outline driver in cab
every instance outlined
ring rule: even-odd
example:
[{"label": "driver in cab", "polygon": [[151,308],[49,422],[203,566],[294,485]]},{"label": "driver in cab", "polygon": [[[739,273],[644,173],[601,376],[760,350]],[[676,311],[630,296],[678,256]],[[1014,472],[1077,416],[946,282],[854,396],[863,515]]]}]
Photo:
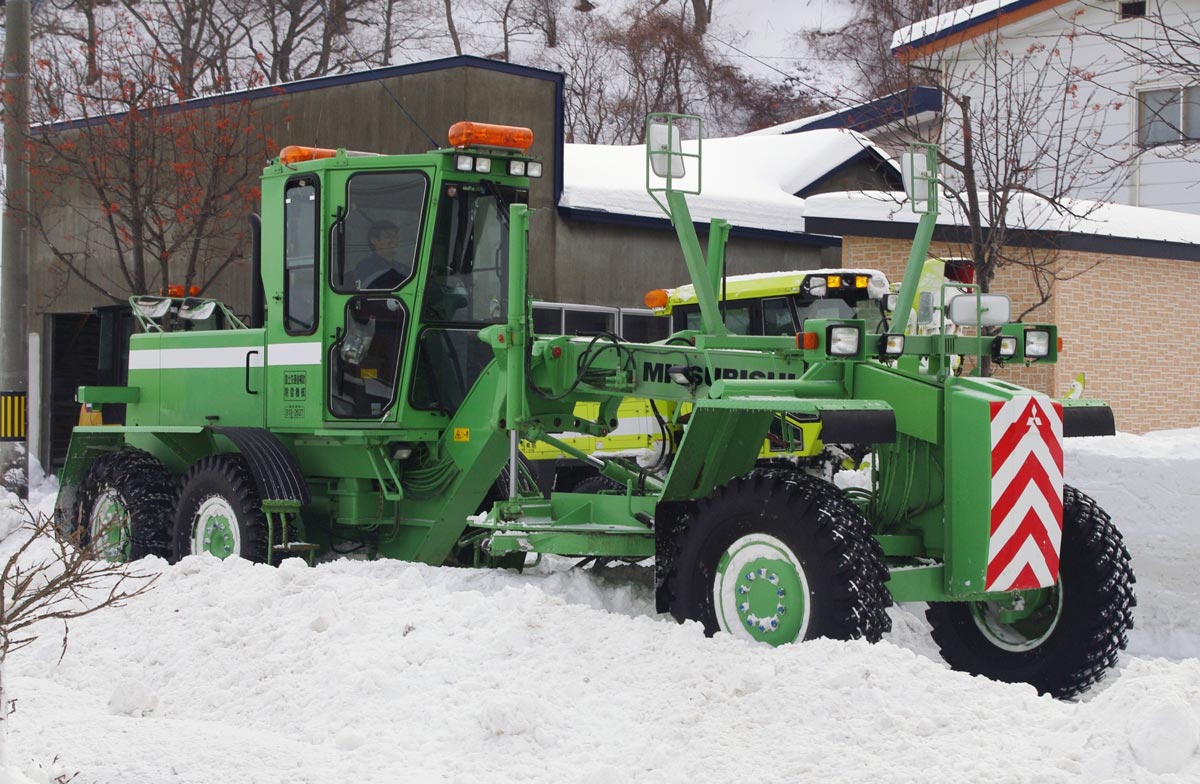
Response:
[{"label": "driver in cab", "polygon": [[359,290],[378,289],[391,289],[400,284],[405,276],[394,256],[400,242],[399,229],[391,221],[381,220],[371,224],[367,234],[367,241],[372,252],[356,266],[353,275],[354,287]]}]

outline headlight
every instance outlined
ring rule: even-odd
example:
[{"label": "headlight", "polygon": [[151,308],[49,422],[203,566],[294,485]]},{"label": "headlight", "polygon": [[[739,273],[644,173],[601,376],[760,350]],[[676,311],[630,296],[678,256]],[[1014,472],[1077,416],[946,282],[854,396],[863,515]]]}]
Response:
[{"label": "headlight", "polygon": [[1028,358],[1043,358],[1048,356],[1050,343],[1050,339],[1049,332],[1044,330],[1029,330],[1025,332],[1025,356]]},{"label": "headlight", "polygon": [[526,171],[528,177],[533,178],[540,178],[543,174],[543,163],[536,161],[528,161]]},{"label": "headlight", "polygon": [[455,164],[456,170],[465,172],[470,171],[474,168],[474,160],[472,156],[466,155],[459,155],[455,157]]},{"label": "headlight", "polygon": [[880,354],[886,357],[895,357],[903,354],[905,339],[904,335],[900,334],[886,334],[880,337]]},{"label": "headlight", "polygon": [[490,158],[480,157],[475,160],[475,171],[479,173],[490,173],[492,162]]},{"label": "headlight", "polygon": [[513,176],[525,176],[526,172],[526,161],[514,160],[509,162],[509,174]]},{"label": "headlight", "polygon": [[994,346],[994,357],[1002,359],[1012,358],[1016,353],[1018,340],[1015,336],[1001,336],[996,338]]},{"label": "headlight", "polygon": [[857,327],[831,326],[828,333],[827,350],[828,354],[835,356],[852,356],[858,354],[860,341],[860,331]]}]

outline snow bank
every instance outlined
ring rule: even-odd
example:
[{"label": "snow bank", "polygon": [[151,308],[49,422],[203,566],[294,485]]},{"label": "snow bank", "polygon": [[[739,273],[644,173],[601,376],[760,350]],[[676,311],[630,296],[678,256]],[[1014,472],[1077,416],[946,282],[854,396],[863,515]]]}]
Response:
[{"label": "snow bank", "polygon": [[[65,659],[52,632],[9,663],[18,710],[11,723],[14,750],[90,782],[529,782],[734,781],[748,776],[780,781],[1053,781],[1200,781],[1200,667],[1194,611],[1200,580],[1186,568],[1200,547],[1183,525],[1194,517],[1200,476],[1200,430],[1069,442],[1067,478],[1106,505],[1126,533],[1139,575],[1139,624],[1121,669],[1077,705],[1038,697],[1030,687],[999,684],[949,671],[934,657],[917,607],[895,610],[896,630],[880,645],[823,641],[773,650],[724,636],[706,640],[697,624],[677,625],[654,615],[649,569],[636,567],[597,572],[569,569],[560,559],[526,575],[387,562],[337,561],[310,569],[293,560],[275,568],[194,556],[173,567],[149,558],[139,567],[162,573],[157,589],[128,606],[73,623]],[[30,780],[48,781],[46,772],[30,769]]]},{"label": "snow bank", "polygon": [[1140,437],[1122,433],[1114,438],[1071,439],[1067,441],[1065,480],[1097,499],[1123,532],[1133,559],[1139,605],[1135,619],[1137,624],[1129,640],[1132,655],[1177,658],[1200,656],[1200,575],[1195,564],[1200,563],[1200,545],[1196,525],[1200,501],[1200,429],[1160,431]]}]

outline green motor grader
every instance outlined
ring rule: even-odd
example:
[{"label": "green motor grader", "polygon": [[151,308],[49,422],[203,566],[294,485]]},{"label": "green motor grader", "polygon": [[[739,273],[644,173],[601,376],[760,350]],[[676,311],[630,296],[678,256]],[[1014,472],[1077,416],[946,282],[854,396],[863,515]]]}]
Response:
[{"label": "green motor grader", "polygon": [[[1133,574],[1120,534],[1096,503],[1063,483],[1063,438],[1113,433],[1112,411],[1096,400],[1057,400],[1005,381],[952,371],[952,357],[991,357],[995,364],[1055,362],[1058,338],[1054,325],[1009,323],[1008,299],[958,285],[942,289],[942,310],[958,330],[908,335],[903,325],[870,330],[860,318],[809,318],[796,335],[739,335],[725,328],[718,298],[728,234],[718,220],[703,251],[686,200],[699,190],[700,138],[683,143],[682,132],[695,118],[654,114],[647,119],[646,187],[675,225],[700,310],[698,322],[657,343],[637,344],[604,333],[585,337],[533,335],[527,289],[528,188],[541,171],[527,129],[467,123],[452,127],[448,147],[413,156],[288,147],[264,169],[251,313],[245,322],[214,299],[137,296],[131,301],[143,330],[130,341],[128,386],[80,388],[80,403],[125,403],[126,424],[75,428],[62,478],[57,514],[82,543],[108,558],[236,556],[259,562],[353,552],[437,564],[519,567],[541,554],[624,560],[654,559],[659,609],[719,631],[775,645],[821,637],[877,641],[889,628],[892,602],[926,602],[936,642],[952,666],[1065,697],[1084,691],[1114,665],[1132,624]],[[791,465],[755,467],[764,436],[777,420],[796,431],[817,426],[824,443],[865,445],[874,451],[872,487],[847,491]],[[562,434],[604,436],[617,428],[620,402],[632,398],[686,403],[661,470],[576,450]],[[622,488],[595,493],[539,493],[518,455],[520,440],[547,445],[592,465]],[[910,179],[924,209],[894,312],[910,314],[936,216],[937,181],[931,152],[924,151]]]}]

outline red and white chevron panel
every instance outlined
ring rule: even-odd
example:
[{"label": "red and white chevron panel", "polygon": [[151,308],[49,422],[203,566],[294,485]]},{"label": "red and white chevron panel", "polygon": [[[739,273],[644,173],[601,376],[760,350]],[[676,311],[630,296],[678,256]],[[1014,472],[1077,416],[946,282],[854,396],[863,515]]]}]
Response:
[{"label": "red and white chevron panel", "polygon": [[1063,521],[1063,450],[1062,407],[1048,398],[1027,396],[991,404],[991,529],[986,577],[986,591],[1025,590],[1052,586],[1057,582]]}]

